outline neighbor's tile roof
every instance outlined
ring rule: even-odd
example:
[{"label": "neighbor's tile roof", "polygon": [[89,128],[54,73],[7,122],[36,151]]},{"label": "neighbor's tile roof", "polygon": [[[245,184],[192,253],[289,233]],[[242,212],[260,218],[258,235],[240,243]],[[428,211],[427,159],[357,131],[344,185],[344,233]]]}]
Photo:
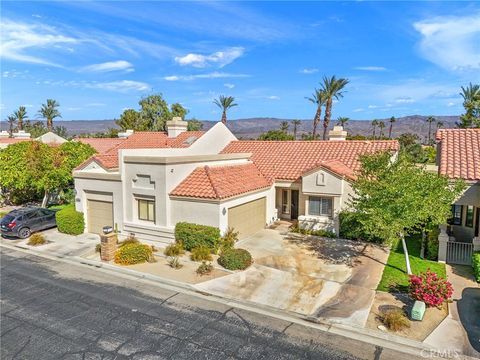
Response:
[{"label": "neighbor's tile roof", "polygon": [[[382,141],[327,141],[232,141],[221,153],[252,153],[251,159],[266,176],[280,180],[297,180],[306,172],[322,165],[329,166],[331,170],[346,176],[350,176],[360,168],[359,156],[363,154],[372,153],[380,151],[396,151],[400,148],[398,142],[394,140]],[[327,162],[336,160],[335,164]]]},{"label": "neighbor's tile roof", "polygon": [[224,166],[205,166],[197,168],[180,183],[169,195],[175,196],[201,198],[208,199],[224,199],[257,190],[268,188],[271,186],[272,182],[263,175],[253,163],[234,165]]},{"label": "neighbor's tile roof", "polygon": [[461,178],[467,180],[480,180],[480,129],[439,129],[436,134],[436,139],[439,144],[440,152],[439,173],[450,178]]},{"label": "neighbor's tile roof", "polygon": [[112,148],[118,145],[122,142],[126,140],[125,138],[78,138],[77,141],[91,146],[96,150],[98,154],[101,154],[106,152]]},{"label": "neighbor's tile roof", "polygon": [[18,142],[27,141],[31,141],[34,139],[28,138],[0,138],[0,144],[13,144]]},{"label": "neighbor's tile roof", "polygon": [[[354,170],[341,162],[337,160],[329,160],[321,162],[318,166],[313,167],[316,169],[320,167],[327,169],[334,173],[345,177],[351,180],[355,180],[357,177]],[[311,169],[310,169],[306,171],[310,171],[314,169]]]}]

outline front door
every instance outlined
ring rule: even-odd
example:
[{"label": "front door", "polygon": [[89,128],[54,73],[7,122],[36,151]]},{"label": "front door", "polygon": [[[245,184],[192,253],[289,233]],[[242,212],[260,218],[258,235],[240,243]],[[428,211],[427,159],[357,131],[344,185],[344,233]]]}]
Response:
[{"label": "front door", "polygon": [[297,190],[292,190],[291,193],[291,219],[294,220],[298,219],[298,215],[299,195],[299,191]]}]

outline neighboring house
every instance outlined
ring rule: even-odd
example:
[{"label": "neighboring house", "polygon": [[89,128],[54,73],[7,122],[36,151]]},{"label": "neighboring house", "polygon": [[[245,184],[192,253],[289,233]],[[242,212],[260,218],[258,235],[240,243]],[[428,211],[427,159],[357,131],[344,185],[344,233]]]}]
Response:
[{"label": "neighboring house", "polygon": [[0,149],[5,148],[12,144],[25,141],[38,141],[51,146],[57,146],[69,141],[65,139],[52,132],[48,132],[39,137],[32,139],[30,133],[26,133],[25,131],[20,131],[13,133],[13,137],[9,137],[9,133],[3,130],[0,134]]},{"label": "neighboring house", "polygon": [[452,217],[450,221],[450,233],[454,236],[456,241],[467,242],[472,242],[473,238],[480,236],[480,129],[441,129],[436,132],[437,148],[437,162],[439,174],[446,176],[451,179],[464,179],[467,185],[467,188],[462,195],[455,203],[452,207]]},{"label": "neighboring house", "polygon": [[389,151],[394,155],[398,149],[398,141],[345,141],[345,132],[338,128],[332,134],[336,141],[238,141],[223,123],[218,123],[206,132],[189,132],[185,121],[175,119],[167,123],[168,134],[157,132],[135,132],[116,146],[101,154],[95,155],[78,167],[74,173],[76,194],[76,209],[85,213],[86,231],[101,232],[103,226],[110,225],[126,236],[131,233],[142,239],[165,242],[173,241],[175,223],[183,221],[219,227],[223,233],[229,227],[235,228],[243,237],[258,231],[279,218],[299,220],[303,226],[329,229],[338,231],[338,215],[352,191],[350,185],[359,167],[359,155],[381,151]]},{"label": "neighboring house", "polygon": [[113,148],[117,146],[126,139],[122,138],[78,138],[74,140],[92,146],[96,151],[98,154],[104,153]]}]

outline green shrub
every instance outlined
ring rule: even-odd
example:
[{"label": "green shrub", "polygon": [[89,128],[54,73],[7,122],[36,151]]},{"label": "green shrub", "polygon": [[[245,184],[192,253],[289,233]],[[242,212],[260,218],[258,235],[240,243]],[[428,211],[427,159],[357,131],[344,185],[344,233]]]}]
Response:
[{"label": "green shrub", "polygon": [[210,263],[205,262],[207,261],[203,261],[201,265],[197,268],[196,273],[200,275],[206,275],[210,274],[213,270],[213,265]]},{"label": "green shrub", "polygon": [[243,270],[249,267],[252,263],[252,256],[247,250],[243,249],[228,249],[223,251],[218,260],[218,263],[223,267],[230,270]]},{"label": "green shrub", "polygon": [[182,222],[176,224],[175,231],[175,237],[177,242],[182,242],[185,250],[191,251],[194,248],[201,246],[205,246],[212,250],[217,249],[219,245],[220,241],[220,232],[219,228],[208,226]]},{"label": "green shrub", "polygon": [[398,331],[410,327],[410,323],[408,319],[402,310],[398,309],[399,310],[389,310],[384,312],[381,316],[381,320],[385,325],[389,329],[393,331]]},{"label": "green shrub", "polygon": [[438,253],[439,243],[438,238],[440,233],[440,229],[437,227],[427,232],[426,239],[426,258],[430,260],[435,260],[435,262],[438,258]]},{"label": "green shrub", "polygon": [[200,246],[193,249],[192,248],[191,255],[191,259],[194,261],[212,261],[212,258],[211,251],[208,247],[204,246]]},{"label": "green shrub", "polygon": [[30,245],[34,246],[46,244],[47,242],[43,235],[36,233],[37,234],[33,234],[29,239],[29,240],[27,244]]},{"label": "green shrub", "polygon": [[62,233],[74,235],[78,235],[84,233],[84,218],[83,213],[76,211],[74,205],[71,205],[64,208],[56,213],[56,220],[58,231]]},{"label": "green shrub", "polygon": [[101,243],[97,243],[99,244],[96,244],[95,248],[95,252],[97,253],[101,253]]},{"label": "green shrub", "polygon": [[146,262],[154,262],[155,260],[153,256],[152,247],[149,245],[139,243],[131,242],[133,243],[126,244],[120,247],[115,253],[114,259],[115,263],[123,265],[129,265],[138,264]]},{"label": "green shrub", "polygon": [[138,239],[133,236],[130,235],[123,241],[119,243],[119,246],[122,247],[126,245],[133,244],[138,244],[140,243]]},{"label": "green shrub", "polygon": [[174,257],[170,257],[168,261],[169,266],[175,269],[179,269],[183,267],[183,266],[180,262],[179,258],[176,256],[172,256]]},{"label": "green shrub", "polygon": [[322,237],[333,238],[337,238],[337,235],[332,231],[322,229],[316,230],[312,230],[299,227],[298,224],[293,226],[290,229],[291,232],[298,233],[305,235],[309,235]]},{"label": "green shrub", "polygon": [[475,276],[477,282],[480,282],[480,252],[475,252],[473,255],[472,260],[472,264],[474,272],[474,276]]},{"label": "green shrub", "polygon": [[362,240],[377,243],[383,243],[383,240],[373,234],[368,233],[364,230],[362,225],[358,218],[357,213],[353,212],[346,211],[342,211],[339,215],[339,237],[342,238],[352,240]]},{"label": "green shrub", "polygon": [[169,246],[166,247],[164,251],[164,255],[169,256],[178,256],[184,254],[183,244],[180,242],[169,245]]}]

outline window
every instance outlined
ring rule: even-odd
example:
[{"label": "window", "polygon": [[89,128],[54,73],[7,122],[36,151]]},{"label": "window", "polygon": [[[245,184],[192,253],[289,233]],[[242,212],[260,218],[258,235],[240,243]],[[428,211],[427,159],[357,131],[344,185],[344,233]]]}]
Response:
[{"label": "window", "polygon": [[469,227],[473,227],[474,213],[474,207],[470,205],[468,205],[466,211],[466,215],[465,226]]},{"label": "window", "polygon": [[282,213],[287,214],[290,212],[289,209],[288,203],[288,199],[289,191],[287,190],[282,190]]},{"label": "window", "polygon": [[141,220],[149,221],[154,222],[155,220],[155,201],[151,200],[138,199],[138,219]]},{"label": "window", "polygon": [[308,209],[308,211],[309,215],[320,216],[326,216],[331,217],[333,213],[333,203],[332,198],[327,198],[309,196]]},{"label": "window", "polygon": [[462,223],[462,216],[463,206],[461,205],[452,205],[452,217],[450,221],[451,224],[456,225],[461,225]]}]

